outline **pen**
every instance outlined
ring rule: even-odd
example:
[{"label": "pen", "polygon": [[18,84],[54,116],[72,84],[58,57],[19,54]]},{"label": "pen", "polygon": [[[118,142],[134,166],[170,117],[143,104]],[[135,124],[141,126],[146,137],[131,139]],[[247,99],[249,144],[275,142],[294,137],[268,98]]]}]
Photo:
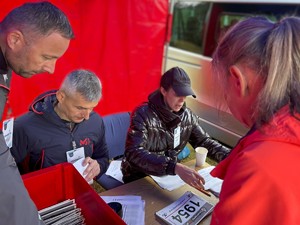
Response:
[{"label": "pen", "polygon": [[211,194],[207,191],[203,189],[200,189],[199,191],[210,197],[211,197]]}]

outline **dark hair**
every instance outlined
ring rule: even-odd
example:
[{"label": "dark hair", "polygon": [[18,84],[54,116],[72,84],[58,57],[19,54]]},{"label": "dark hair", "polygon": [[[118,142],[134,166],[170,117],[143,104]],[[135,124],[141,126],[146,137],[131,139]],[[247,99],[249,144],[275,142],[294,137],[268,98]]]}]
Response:
[{"label": "dark hair", "polygon": [[227,87],[227,81],[230,66],[239,63],[248,68],[256,72],[256,74],[262,78],[264,84],[253,107],[255,109],[253,115],[256,120],[256,124],[259,125],[266,123],[279,109],[285,105],[289,105],[292,116],[296,112],[300,113],[300,22],[300,18],[296,17],[286,17],[275,23],[264,18],[258,17],[249,18],[236,24],[224,35],[214,53],[212,63],[214,70],[214,74],[218,78],[218,82],[223,88],[223,92]]},{"label": "dark hair", "polygon": [[64,13],[58,8],[52,4],[46,1],[44,2],[30,3],[26,3],[12,10],[3,20],[0,25],[0,29],[3,33],[11,28],[15,28],[21,30],[25,36],[28,33],[34,33],[38,35],[46,36],[53,32],[57,32],[61,34],[65,38],[70,39],[74,39],[74,34],[72,28],[68,19]]}]

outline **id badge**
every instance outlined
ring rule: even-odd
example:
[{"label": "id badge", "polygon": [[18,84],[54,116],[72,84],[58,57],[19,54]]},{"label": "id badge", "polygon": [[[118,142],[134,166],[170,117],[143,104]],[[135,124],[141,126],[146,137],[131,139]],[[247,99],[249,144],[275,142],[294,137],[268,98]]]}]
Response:
[{"label": "id badge", "polygon": [[7,146],[10,148],[12,147],[13,137],[13,128],[14,118],[9,118],[11,119],[4,120],[3,123],[2,130],[5,141]]},{"label": "id badge", "polygon": [[178,126],[178,127],[174,129],[174,148],[176,148],[180,143],[180,126]]},{"label": "id badge", "polygon": [[67,160],[69,163],[73,163],[79,159],[84,158],[85,158],[84,147],[79,147],[81,148],[74,149],[66,152]]}]

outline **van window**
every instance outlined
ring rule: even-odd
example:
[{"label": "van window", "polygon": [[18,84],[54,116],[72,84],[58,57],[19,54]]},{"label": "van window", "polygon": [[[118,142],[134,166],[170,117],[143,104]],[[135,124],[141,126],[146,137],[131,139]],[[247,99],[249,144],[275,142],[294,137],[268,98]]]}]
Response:
[{"label": "van window", "polygon": [[211,56],[217,44],[219,39],[225,32],[229,28],[238,21],[242,20],[251,16],[265,16],[273,21],[277,21],[286,15],[300,15],[300,3],[287,3],[268,0],[269,3],[262,3],[259,1],[233,0],[171,0],[173,7],[173,12],[172,31],[170,43],[167,43],[165,48],[163,72],[175,66],[180,66],[189,74],[193,88],[197,96],[197,99],[191,98],[186,99],[187,106],[198,115],[201,121],[201,126],[215,139],[232,147],[237,143],[240,138],[248,132],[248,128],[235,119],[232,114],[228,111],[219,110],[214,94],[216,89],[211,74]]},{"label": "van window", "polygon": [[[279,20],[283,17],[287,15],[299,15],[299,6],[295,5],[284,5],[276,4],[272,5],[260,4],[237,4],[219,3],[215,3],[211,12],[211,17],[214,15],[217,19],[215,24],[210,24],[210,32],[211,36],[207,36],[206,48],[203,54],[207,56],[211,56],[214,49],[217,43],[219,38],[233,25],[237,22],[246,18],[253,16],[262,16],[267,18],[270,20],[275,22]],[[209,40],[214,40],[213,42],[209,42]],[[210,38],[213,36],[215,38]]]},{"label": "van window", "polygon": [[[217,40],[223,36],[229,28],[239,21],[247,18],[253,16],[252,14],[248,14],[244,13],[245,14],[228,12],[225,11],[220,14],[218,18],[219,18],[218,21],[215,34],[215,43],[217,43]],[[258,16],[263,16],[269,19],[274,22],[278,20],[274,15],[270,14],[264,14],[264,13]]]},{"label": "van window", "polygon": [[273,4],[249,3],[218,3],[195,1],[180,0],[174,4],[172,31],[170,46],[206,56],[211,57],[220,36],[232,25],[241,20],[251,16],[263,16],[268,18],[273,21],[276,21],[287,15],[300,15],[300,6],[296,4]]},{"label": "van window", "polygon": [[170,45],[171,46],[193,52],[200,54],[202,53],[203,45],[202,47],[203,41],[205,22],[205,20],[209,9],[210,3],[205,2],[185,1],[181,2],[181,0],[174,5],[173,21],[172,28],[172,34],[171,38]]}]

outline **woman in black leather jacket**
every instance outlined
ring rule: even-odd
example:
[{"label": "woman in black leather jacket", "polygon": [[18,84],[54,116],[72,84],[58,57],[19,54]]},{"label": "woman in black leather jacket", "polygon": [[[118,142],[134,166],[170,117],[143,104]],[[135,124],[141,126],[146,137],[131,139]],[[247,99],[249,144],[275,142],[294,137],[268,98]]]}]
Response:
[{"label": "woman in black leather jacket", "polygon": [[148,99],[149,101],[137,107],[131,114],[131,124],[127,135],[125,155],[122,164],[123,182],[129,182],[148,175],[162,176],[163,175],[178,175],[188,184],[198,189],[203,189],[204,180],[196,171],[184,165],[177,162],[177,155],[181,152],[188,142],[195,148],[201,146],[207,148],[209,157],[219,162],[227,156],[230,150],[211,138],[202,128],[200,125],[198,116],[193,113],[185,104],[186,96],[191,95],[196,98],[192,90],[189,77],[182,68],[174,67],[166,72],[161,78],[160,89],[149,95]]}]

